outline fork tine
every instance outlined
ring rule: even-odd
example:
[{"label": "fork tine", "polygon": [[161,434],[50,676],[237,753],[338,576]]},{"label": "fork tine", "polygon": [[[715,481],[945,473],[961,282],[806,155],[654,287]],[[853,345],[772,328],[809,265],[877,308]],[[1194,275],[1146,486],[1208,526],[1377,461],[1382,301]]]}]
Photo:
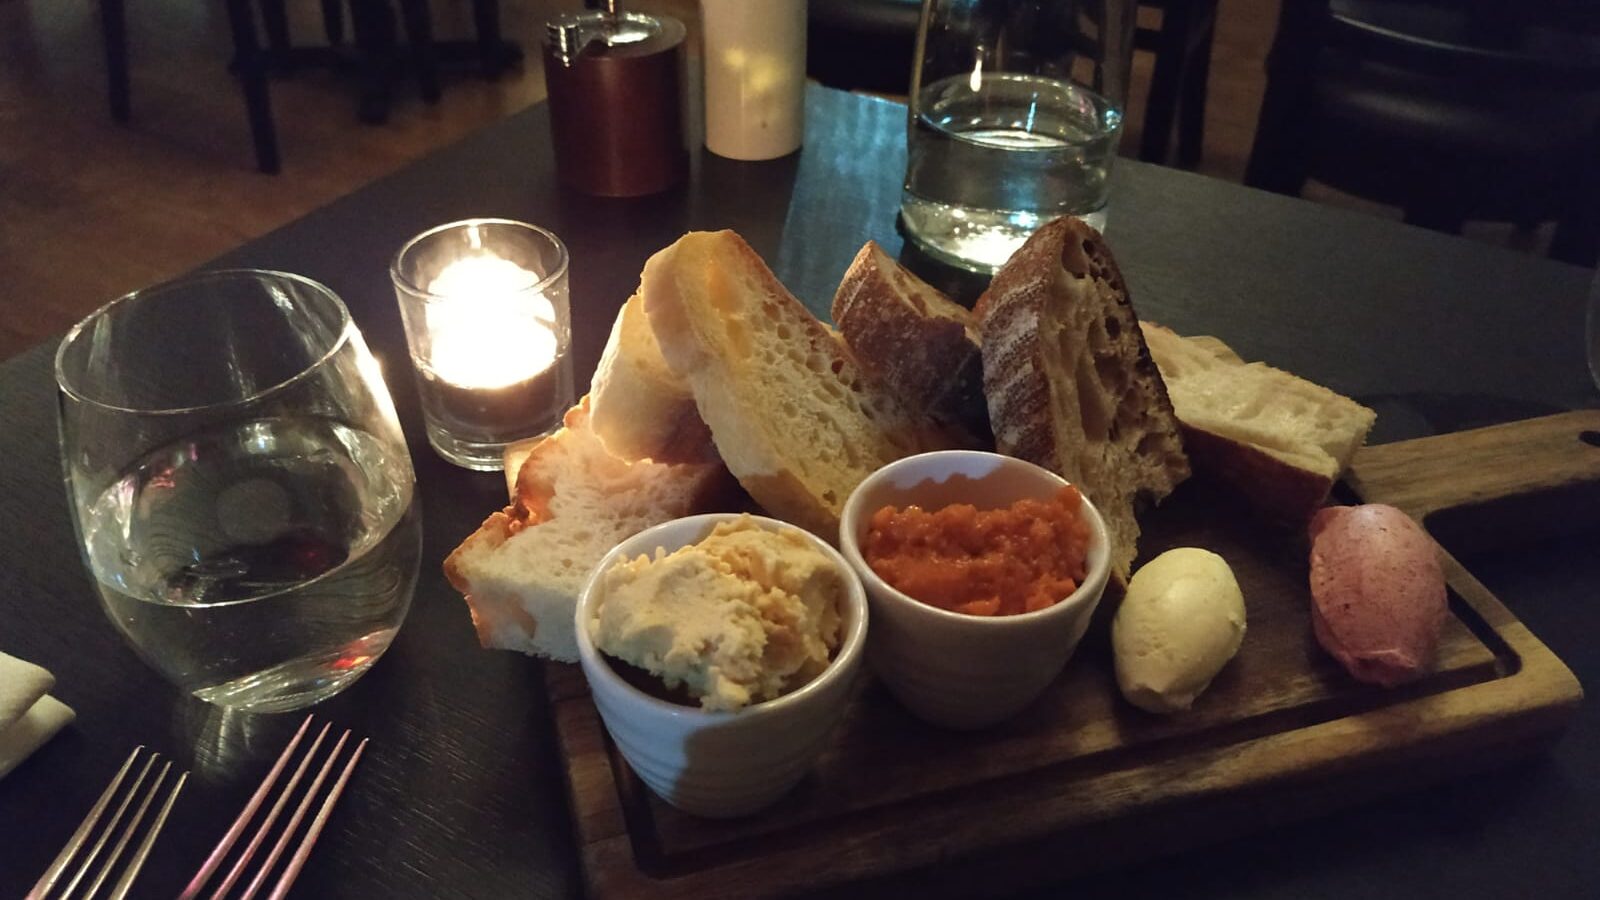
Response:
[{"label": "fork tine", "polygon": [[90,870],[98,855],[110,837],[116,830],[133,798],[138,794],[152,766],[161,757],[158,752],[147,758],[133,784],[125,794],[109,821],[62,892],[58,900],[64,900],[70,896],[83,878]]},{"label": "fork tine", "polygon": [[141,870],[155,840],[164,826],[179,793],[185,785],[189,773],[186,771],[181,774],[166,798],[161,809],[153,822],[121,877],[114,887],[109,900],[123,900],[131,888],[133,882]]},{"label": "fork tine", "polygon": [[298,730],[234,822],[180,896],[178,900],[193,900],[203,888],[206,882],[216,870],[252,818],[306,732],[312,720],[312,715],[307,715]]},{"label": "fork tine", "polygon": [[338,740],[308,789],[267,857],[239,900],[250,900],[260,888],[300,824],[312,801],[319,790],[350,735],[347,728]]},{"label": "fork tine", "polygon": [[140,745],[133,750],[82,821],[62,850],[27,894],[25,900],[41,900],[56,883],[86,840],[144,747]]},{"label": "fork tine", "polygon": [[367,744],[367,739],[363,738],[357,746],[323,803],[296,852],[281,876],[269,900],[282,900],[294,882],[348,781]]},{"label": "fork tine", "polygon": [[246,867],[265,838],[300,781],[331,727],[331,722],[325,724],[298,765],[254,835],[223,881],[212,895],[211,900],[221,900],[242,875]]},{"label": "fork tine", "polygon": [[172,764],[170,760],[165,763],[155,780],[145,792],[135,813],[121,831],[116,842],[102,864],[84,896],[91,899],[102,885],[141,823],[151,803],[170,772]]}]

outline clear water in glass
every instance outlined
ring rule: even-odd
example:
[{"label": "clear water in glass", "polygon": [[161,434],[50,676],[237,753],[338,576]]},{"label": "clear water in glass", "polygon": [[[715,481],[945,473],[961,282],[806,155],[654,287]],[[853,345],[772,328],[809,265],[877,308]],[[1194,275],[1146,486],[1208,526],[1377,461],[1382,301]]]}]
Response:
[{"label": "clear water in glass", "polygon": [[901,211],[905,227],[925,250],[946,261],[997,270],[1040,224],[1063,215],[1079,216],[1097,228],[1103,227],[1111,166],[1120,133],[1122,115],[1108,100],[1077,84],[1040,76],[1009,74],[949,77],[924,88],[911,129],[908,166]]},{"label": "clear water in glass", "polygon": [[83,524],[84,549],[108,616],[145,658],[185,690],[208,702],[260,711],[295,708],[333,694],[365,672],[389,644],[406,614],[419,563],[420,518],[415,509],[409,465],[373,436],[325,419],[285,418],[243,422],[185,438],[142,457],[93,503]]}]

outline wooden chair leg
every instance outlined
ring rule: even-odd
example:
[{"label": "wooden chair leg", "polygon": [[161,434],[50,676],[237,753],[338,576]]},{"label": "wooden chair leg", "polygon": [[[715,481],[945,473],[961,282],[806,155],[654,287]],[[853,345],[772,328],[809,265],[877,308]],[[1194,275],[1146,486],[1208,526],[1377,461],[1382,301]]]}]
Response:
[{"label": "wooden chair leg", "polygon": [[340,0],[321,0],[321,11],[326,39],[329,45],[338,46],[342,44],[345,38],[343,9]]},{"label": "wooden chair leg", "polygon": [[127,123],[131,118],[130,82],[124,0],[100,0],[102,31],[105,48],[107,67],[110,111],[114,120],[120,123]]},{"label": "wooden chair leg", "polygon": [[1182,90],[1186,67],[1185,49],[1190,14],[1187,4],[1175,3],[1165,8],[1157,40],[1156,57],[1143,126],[1139,158],[1147,162],[1166,164],[1173,124]]},{"label": "wooden chair leg", "polygon": [[256,34],[250,0],[227,0],[226,4],[234,45],[236,64],[246,103],[258,167],[262,173],[275,174],[281,169],[267,86],[266,62]]},{"label": "wooden chair leg", "polygon": [[1278,31],[1266,65],[1267,81],[1245,177],[1245,185],[1284,194],[1299,195],[1308,177],[1311,150],[1309,130],[1314,54],[1310,49],[1317,46],[1314,34],[1317,3],[1286,3],[1281,8]]},{"label": "wooden chair leg", "polygon": [[391,106],[390,77],[393,71],[396,40],[393,10],[388,0],[350,0],[355,43],[360,48],[362,91],[358,107],[359,119],[368,124],[382,124],[387,121]]},{"label": "wooden chair leg", "polygon": [[1211,56],[1215,30],[1214,14],[1204,33],[1190,49],[1192,55],[1189,71],[1185,74],[1182,93],[1178,111],[1178,164],[1187,168],[1193,168],[1199,164],[1203,151],[1205,117]]},{"label": "wooden chair leg", "polygon": [[431,14],[427,0],[401,0],[407,36],[422,98],[429,103],[437,103],[441,96],[438,78],[437,55],[431,28]]},{"label": "wooden chair leg", "polygon": [[473,0],[473,9],[481,70],[484,77],[491,80],[497,78],[504,70],[505,64],[502,58],[503,42],[501,32],[498,0]]},{"label": "wooden chair leg", "polygon": [[291,40],[286,5],[286,0],[261,0],[261,13],[269,50],[270,66],[279,72],[286,72],[292,69],[290,57]]}]

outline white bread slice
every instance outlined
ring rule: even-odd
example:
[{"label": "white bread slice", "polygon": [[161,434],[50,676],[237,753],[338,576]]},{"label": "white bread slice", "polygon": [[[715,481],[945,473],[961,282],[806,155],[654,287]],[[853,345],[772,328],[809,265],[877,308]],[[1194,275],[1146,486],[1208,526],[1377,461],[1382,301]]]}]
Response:
[{"label": "white bread slice", "polygon": [[572,663],[578,659],[573,617],[578,593],[591,568],[618,542],[654,524],[704,510],[726,484],[726,472],[719,463],[667,464],[646,461],[630,462],[613,455],[591,430],[587,397],[566,414],[564,427],[536,445],[520,469],[514,502],[503,511],[494,513],[444,561],[448,581],[465,595],[483,647],[515,650]]},{"label": "white bread slice", "polygon": [[998,450],[1051,469],[1079,486],[1103,514],[1111,535],[1113,572],[1125,583],[1130,573],[1139,532],[1135,507],[1162,499],[1189,474],[1178,425],[1162,379],[1147,350],[1120,271],[1099,233],[1075,218],[1062,218],[1042,226],[1002,267],[975,308],[981,335],[985,389]]},{"label": "white bread slice", "polygon": [[[711,463],[719,460],[708,428],[700,418],[687,383],[672,372],[662,357],[637,293],[619,310],[592,381],[589,397],[590,427],[614,455],[631,460],[650,459],[657,462],[682,463]],[[543,436],[511,443],[502,452],[509,499],[515,501],[517,477],[525,460]]]},{"label": "white bread slice", "polygon": [[665,462],[708,462],[716,459],[710,433],[696,409],[693,393],[685,380],[674,374],[661,355],[640,298],[636,293],[620,309],[590,386],[591,426],[610,451],[623,459]]},{"label": "white bread slice", "polygon": [[866,379],[840,339],[787,291],[749,245],[731,231],[690,233],[649,259],[643,271],[641,291],[654,333],[668,364],[692,386],[698,407],[729,470],[766,511],[836,542],[842,504],[859,481],[884,464],[910,454],[955,445],[955,439],[925,416],[918,416]]},{"label": "white bread slice", "polygon": [[1355,401],[1299,377],[1258,362],[1247,363],[1214,337],[1182,337],[1160,325],[1141,323],[1151,356],[1160,370],[1184,432],[1185,445],[1194,468],[1234,487],[1268,518],[1284,525],[1303,525],[1322,504],[1375,423],[1375,413]]},{"label": "white bread slice", "polygon": [[848,268],[836,292],[830,312],[836,326],[867,375],[912,408],[987,441],[990,429],[983,388],[978,329],[971,313],[903,267],[874,241],[868,241]]}]

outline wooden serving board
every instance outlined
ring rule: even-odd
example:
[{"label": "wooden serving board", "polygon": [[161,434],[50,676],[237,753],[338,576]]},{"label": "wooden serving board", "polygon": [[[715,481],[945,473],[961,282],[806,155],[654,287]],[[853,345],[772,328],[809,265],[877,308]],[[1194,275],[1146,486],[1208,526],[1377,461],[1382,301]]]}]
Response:
[{"label": "wooden serving board", "polygon": [[[552,665],[546,669],[587,887],[593,898],[769,897],[817,888],[867,895],[895,886],[943,895],[1010,887],[1164,853],[1473,770],[1537,748],[1560,732],[1583,696],[1571,671],[1453,559],[1444,560],[1452,610],[1433,675],[1398,690],[1354,683],[1316,644],[1310,632],[1305,538],[1261,528],[1226,492],[1194,479],[1144,520],[1143,557],[1177,546],[1210,547],[1230,561],[1247,599],[1248,633],[1238,654],[1190,712],[1166,718],[1144,713],[1121,700],[1112,673],[1107,622],[1115,601],[1109,595],[1073,661],[1039,702],[1007,724],[977,733],[943,732],[911,718],[877,684],[864,684],[825,755],[798,788],[768,811],[736,821],[703,820],[675,811],[645,789],[611,745],[576,666]],[[1467,536],[1473,512],[1486,534],[1505,536],[1503,521],[1538,520],[1540,504],[1559,503],[1558,490],[1600,491],[1600,411],[1585,411],[1474,431],[1368,448],[1359,455],[1347,484],[1364,501],[1396,504],[1431,527],[1439,521]]]}]

